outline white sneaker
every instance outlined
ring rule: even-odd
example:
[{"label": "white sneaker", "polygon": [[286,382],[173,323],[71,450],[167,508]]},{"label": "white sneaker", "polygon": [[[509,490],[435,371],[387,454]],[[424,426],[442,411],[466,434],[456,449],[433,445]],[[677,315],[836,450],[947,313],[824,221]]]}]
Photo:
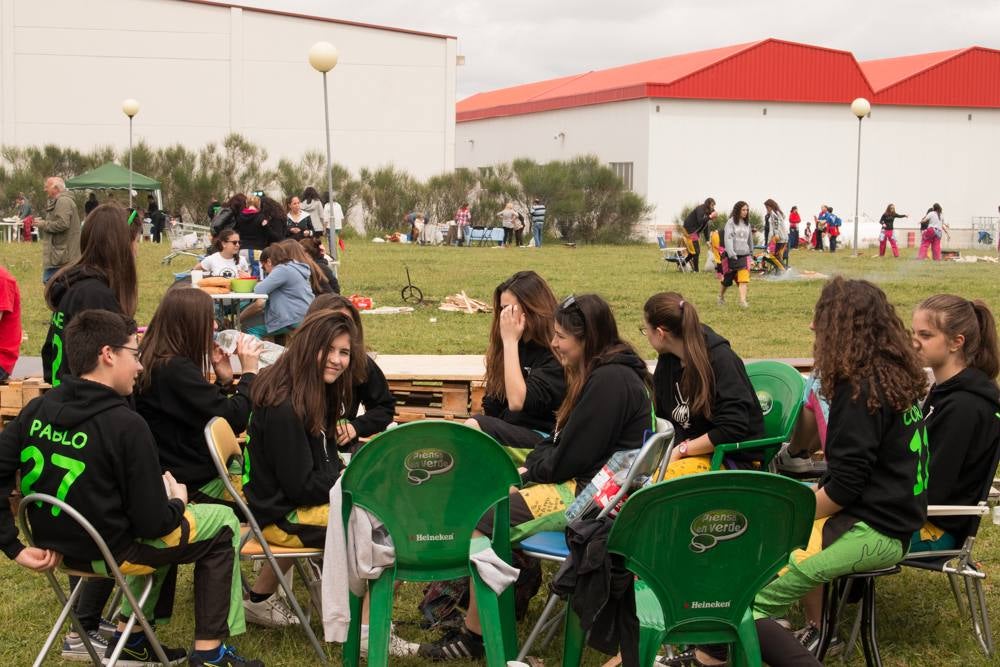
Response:
[{"label": "white sneaker", "polygon": [[[417,655],[420,644],[406,640],[397,635],[393,626],[390,631],[389,650],[389,656],[396,657],[407,657]],[[369,643],[369,639],[367,635],[362,635],[360,643],[360,654],[362,658],[367,660]]]},{"label": "white sneaker", "polygon": [[283,600],[277,594],[272,594],[269,598],[261,602],[253,602],[248,599],[243,602],[247,622],[269,628],[282,627],[301,624],[299,619]]}]

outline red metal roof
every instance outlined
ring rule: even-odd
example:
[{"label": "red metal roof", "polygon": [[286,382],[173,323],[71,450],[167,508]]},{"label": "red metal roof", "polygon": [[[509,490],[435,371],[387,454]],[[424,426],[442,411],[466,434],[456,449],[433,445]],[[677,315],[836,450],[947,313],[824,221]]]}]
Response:
[{"label": "red metal roof", "polygon": [[970,107],[1000,107],[1000,51],[975,46],[969,48],[862,62],[861,66],[876,92],[872,101],[876,104]]},{"label": "red metal roof", "polygon": [[477,94],[458,102],[456,120],[460,122],[641,98],[669,98],[806,102],[849,102],[858,96],[873,97],[873,92],[853,55],[849,52],[767,38],[761,41],[684,54]]}]

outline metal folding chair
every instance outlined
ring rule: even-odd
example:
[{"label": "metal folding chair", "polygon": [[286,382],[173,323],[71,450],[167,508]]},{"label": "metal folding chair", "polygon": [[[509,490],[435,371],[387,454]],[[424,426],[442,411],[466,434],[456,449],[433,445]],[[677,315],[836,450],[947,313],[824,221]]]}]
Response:
[{"label": "metal folding chair", "polygon": [[[35,493],[22,498],[18,512],[22,531],[29,545],[35,545],[27,515],[28,508],[34,503],[49,505],[59,509],[62,514],[69,517],[81,527],[94,542],[123,594],[129,602],[133,610],[127,621],[123,632],[106,664],[112,667],[116,664],[136,622],[140,624],[158,660],[166,667],[171,664],[142,610],[143,605],[149,597],[153,582],[152,575],[144,575],[145,583],[141,595],[137,598],[128,586],[117,562],[103,539],[91,523],[75,509],[63,501],[48,494]],[[67,570],[67,574],[81,578],[67,598],[53,571],[47,571],[45,575],[57,598],[63,606],[61,611],[33,665],[39,667],[54,643],[68,617],[75,631],[79,634],[95,667],[102,665],[102,657],[98,655],[72,608],[81,590],[84,579],[105,576],[89,572]]]},{"label": "metal folding chair", "polygon": [[303,548],[299,549],[275,546],[267,543],[260,526],[239,490],[235,488],[229,475],[228,463],[233,457],[242,458],[242,452],[235,434],[225,419],[215,417],[209,421],[204,430],[207,445],[218,475],[224,486],[246,519],[248,529],[242,534],[240,560],[255,561],[265,561],[270,564],[293,612],[298,617],[301,626],[321,663],[328,664],[328,657],[310,624],[310,616],[305,613],[294,594],[291,582],[282,572],[278,564],[278,559],[293,559],[296,568],[306,583],[314,604],[318,602],[316,598],[315,574],[310,567],[302,567],[302,560],[323,557],[323,549]]},{"label": "metal folding chair", "polygon": [[[638,479],[646,477],[653,481],[662,480],[668,464],[674,438],[674,428],[668,420],[658,419],[655,433],[645,441],[629,468],[619,490],[601,511],[598,518],[603,517],[615,509],[624,497],[635,490],[633,487]],[[519,546],[526,555],[545,560],[563,562],[569,553],[563,532],[545,531],[529,537],[522,541]],[[549,642],[557,629],[562,618],[555,612],[559,597],[551,593],[542,612],[518,653],[517,660],[522,662],[540,635],[545,634],[544,645]],[[581,514],[586,514],[589,509],[585,508]],[[588,508],[594,508],[592,500]]]}]

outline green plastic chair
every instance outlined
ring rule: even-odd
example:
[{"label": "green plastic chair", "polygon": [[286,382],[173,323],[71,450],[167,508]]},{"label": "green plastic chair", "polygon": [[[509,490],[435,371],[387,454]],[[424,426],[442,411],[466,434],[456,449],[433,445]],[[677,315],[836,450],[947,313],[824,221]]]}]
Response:
[{"label": "green plastic chair", "polygon": [[[387,664],[395,580],[433,581],[472,577],[480,609],[488,666],[502,666],[517,653],[512,585],[498,597],[482,580],[468,556],[492,545],[487,538],[472,539],[472,533],[485,511],[495,507],[492,547],[505,562],[511,562],[509,503],[509,487],[520,485],[520,476],[501,444],[482,432],[453,422],[420,420],[379,434],[355,454],[343,475],[343,519],[346,525],[352,506],[362,507],[382,520],[395,546],[396,564],[370,585],[371,604],[368,666],[379,667]],[[344,666],[355,667],[359,662],[360,634],[360,599],[351,597],[351,623],[344,649]]]},{"label": "green plastic chair", "polygon": [[805,380],[799,371],[786,363],[768,360],[747,363],[746,370],[764,413],[764,437],[754,440],[716,445],[711,463],[711,470],[721,470],[725,455],[738,451],[756,450],[763,454],[763,464],[766,468],[785,442],[789,441],[803,404]]},{"label": "green plastic chair", "polygon": [[[811,530],[815,508],[814,492],[799,482],[773,474],[753,471],[715,471],[673,479],[642,489],[628,499],[619,514],[608,538],[608,551],[625,557],[625,566],[642,580],[637,583],[637,612],[640,622],[640,665],[652,665],[662,643],[679,644],[731,643],[731,665],[738,666],[761,666],[759,646],[750,606],[756,594],[787,562],[792,550],[806,545]],[[567,611],[563,666],[579,666],[585,640],[577,616]]]}]

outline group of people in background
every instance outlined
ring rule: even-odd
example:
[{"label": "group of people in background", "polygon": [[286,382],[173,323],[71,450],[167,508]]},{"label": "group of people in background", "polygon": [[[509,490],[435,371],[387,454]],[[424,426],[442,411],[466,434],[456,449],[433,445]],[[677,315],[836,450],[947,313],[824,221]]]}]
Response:
[{"label": "group of people in background", "polygon": [[513,201],[508,201],[502,210],[495,214],[496,223],[492,220],[476,225],[468,202],[464,202],[454,214],[453,218],[442,225],[446,227],[447,232],[440,232],[436,226],[429,223],[427,214],[415,210],[406,214],[403,219],[411,242],[423,245],[445,245],[470,246],[478,230],[479,241],[494,243],[493,230],[498,229],[502,231],[503,236],[495,241],[497,247],[525,247],[525,231],[527,231],[534,247],[542,247],[545,221],[547,212],[546,207],[541,198],[535,196],[527,210],[519,209]]}]

